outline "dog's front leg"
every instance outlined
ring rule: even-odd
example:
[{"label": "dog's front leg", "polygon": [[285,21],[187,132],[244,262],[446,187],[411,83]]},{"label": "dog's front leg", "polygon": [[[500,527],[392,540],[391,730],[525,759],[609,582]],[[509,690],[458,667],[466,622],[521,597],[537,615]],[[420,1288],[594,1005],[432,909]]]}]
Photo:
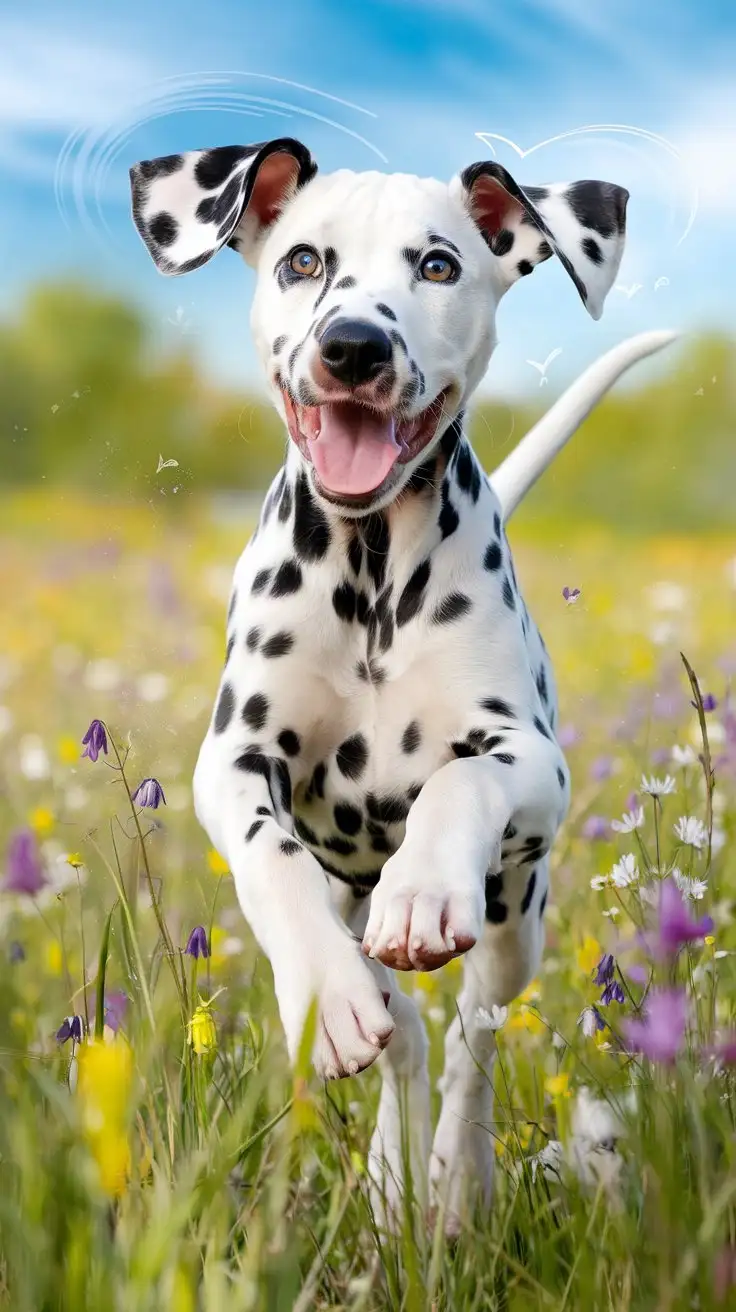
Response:
[{"label": "dog's front leg", "polygon": [[[548,851],[568,806],[568,773],[559,746],[537,728],[518,723],[507,739],[510,750],[454,760],[429,777],[408,815],[404,841],[398,851],[385,863],[379,884],[372,895],[371,912],[363,942],[364,952],[394,969],[433,970],[472,947],[479,939],[486,914],[491,921],[508,913],[501,894],[505,869],[516,882],[520,905],[524,905],[526,889],[518,889],[520,881]],[[514,981],[509,979],[510,1000],[514,995]]]},{"label": "dog's front leg", "polygon": [[318,862],[292,834],[291,793],[288,765],[279,756],[247,751],[233,761],[223,748],[222,741],[209,733],[201,750],[194,777],[195,809],[213,844],[230,865],[241,908],[256,938],[271,963],[277,999],[291,1060],[297,1055],[307,1013],[313,999],[318,1003],[318,1031],[314,1054],[315,1068],[328,1079],[351,1075],[371,1064],[388,1041],[395,1026],[382,997],[383,968],[369,966],[360,952],[359,943],[340,920],[332,904],[327,878]]}]

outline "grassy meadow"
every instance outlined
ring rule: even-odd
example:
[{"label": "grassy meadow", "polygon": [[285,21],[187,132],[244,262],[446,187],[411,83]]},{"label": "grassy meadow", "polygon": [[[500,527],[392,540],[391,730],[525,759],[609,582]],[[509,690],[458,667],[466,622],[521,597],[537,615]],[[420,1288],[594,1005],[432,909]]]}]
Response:
[{"label": "grassy meadow", "polygon": [[[227,873],[192,816],[190,780],[224,654],[224,614],[232,567],[249,529],[247,508],[219,518],[206,500],[100,498],[40,485],[6,495],[0,505],[0,847],[5,856],[0,916],[0,1304],[15,1312],[196,1312],[340,1308],[448,1312],[487,1309],[712,1309],[736,1306],[736,1006],[735,707],[728,694],[736,666],[736,545],[725,537],[630,536],[573,523],[537,533],[529,520],[511,528],[520,581],[555,661],[561,696],[562,736],[573,773],[572,811],[554,851],[546,953],[539,978],[505,1016],[497,1016],[496,1202],[452,1247],[407,1204],[401,1235],[389,1237],[377,1230],[367,1191],[366,1159],[379,1082],[375,1071],[324,1088],[304,1066],[289,1072],[266,963],[255,951]],[[419,997],[429,1031],[434,1091],[461,971],[458,965],[402,982]],[[713,921],[656,945],[658,885],[675,867],[691,922]],[[621,1123],[607,1152],[576,1171],[571,1136],[613,1107]],[[93,718],[108,726],[110,754],[83,760],[81,740]],[[147,777],[159,781],[166,798],[156,809],[129,798]],[[196,959],[182,950],[201,924],[212,954]],[[662,1020],[649,1005],[673,988],[680,1003]],[[566,604],[562,587],[580,588],[578,600]],[[616,984],[609,1002],[594,978]],[[698,676],[692,686],[679,652]]]}]

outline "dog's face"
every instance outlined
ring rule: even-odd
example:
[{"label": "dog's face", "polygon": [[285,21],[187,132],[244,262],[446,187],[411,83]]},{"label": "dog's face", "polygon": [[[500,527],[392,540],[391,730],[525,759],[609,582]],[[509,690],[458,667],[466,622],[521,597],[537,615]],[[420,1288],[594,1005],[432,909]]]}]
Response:
[{"label": "dog's face", "polygon": [[595,318],[615,277],[622,253],[627,192],[608,183],[590,182],[521,189],[501,166],[485,162],[473,165],[448,184],[409,175],[339,172],[320,178],[306,149],[288,138],[256,147],[228,147],[143,162],[131,170],[136,225],[161,271],[183,273],[208,261],[225,243],[235,248],[258,270],[251,320],[255,343],[277,406],[322,498],[340,506],[343,513],[361,514],[384,505],[396,497],[466,403],[485,372],[495,341],[495,311],[507,287],[555,253],[561,260]]}]

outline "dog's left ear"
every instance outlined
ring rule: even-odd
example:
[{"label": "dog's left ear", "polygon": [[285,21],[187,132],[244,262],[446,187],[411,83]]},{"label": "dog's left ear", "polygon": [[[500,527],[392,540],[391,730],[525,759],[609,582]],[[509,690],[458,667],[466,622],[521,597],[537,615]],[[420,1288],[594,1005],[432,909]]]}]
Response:
[{"label": "dog's left ear", "polygon": [[203,266],[226,244],[235,248],[250,262],[261,236],[279,215],[294,193],[315,175],[317,168],[307,148],[295,139],[283,138],[255,145],[219,147],[139,162],[130,169],[133,220],[160,273],[177,276]]},{"label": "dog's left ear", "polygon": [[452,180],[449,191],[466,206],[498,262],[506,288],[555,253],[576,285],[583,302],[594,320],[601,317],[604,301],[615,280],[623,252],[628,191],[614,184],[590,180],[521,189],[504,167],[492,161],[481,161],[470,166]]}]

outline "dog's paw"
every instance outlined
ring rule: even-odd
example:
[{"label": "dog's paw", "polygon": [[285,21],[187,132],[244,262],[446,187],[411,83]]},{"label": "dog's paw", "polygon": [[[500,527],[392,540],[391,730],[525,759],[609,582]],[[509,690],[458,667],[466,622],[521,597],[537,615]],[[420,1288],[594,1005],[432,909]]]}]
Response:
[{"label": "dog's paw", "polygon": [[430,875],[407,877],[402,873],[408,863],[399,860],[401,851],[386,863],[380,881],[372,895],[370,915],[363,939],[363,952],[393,969],[427,971],[437,969],[472,948],[482,931],[483,902],[481,888],[444,886]]},{"label": "dog's paw", "polygon": [[388,994],[384,995],[361,960],[357,958],[354,964],[337,972],[324,987],[319,998],[318,1032],[314,1052],[314,1063],[317,1073],[328,1080],[352,1076],[372,1064],[389,1041],[396,1025],[386,1006]]}]

